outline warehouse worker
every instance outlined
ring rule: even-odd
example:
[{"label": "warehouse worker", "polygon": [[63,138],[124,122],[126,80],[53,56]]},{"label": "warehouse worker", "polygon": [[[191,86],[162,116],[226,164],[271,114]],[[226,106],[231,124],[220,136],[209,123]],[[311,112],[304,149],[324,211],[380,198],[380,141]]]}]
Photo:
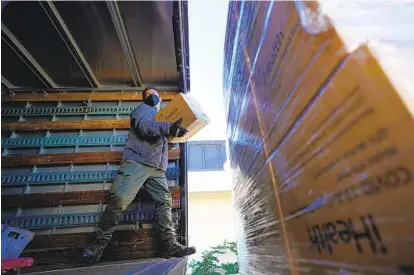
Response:
[{"label": "warehouse worker", "polygon": [[142,186],[147,190],[154,200],[156,216],[163,243],[163,252],[166,257],[182,257],[196,253],[195,247],[185,247],[177,242],[171,213],[172,205],[172,200],[166,177],[166,173],[168,162],[168,136],[182,137],[187,133],[186,129],[180,126],[180,122],[172,123],[154,121],[154,115],[159,111],[161,100],[157,90],[153,87],[148,87],[143,92],[144,103],[135,108],[131,115],[130,129],[127,143],[125,147],[119,173],[111,187],[111,195],[104,213],[99,222],[94,241],[90,247],[85,248],[81,259],[88,264],[93,264],[99,261],[105,248],[109,242],[117,225],[121,219],[122,213],[131,203]]}]

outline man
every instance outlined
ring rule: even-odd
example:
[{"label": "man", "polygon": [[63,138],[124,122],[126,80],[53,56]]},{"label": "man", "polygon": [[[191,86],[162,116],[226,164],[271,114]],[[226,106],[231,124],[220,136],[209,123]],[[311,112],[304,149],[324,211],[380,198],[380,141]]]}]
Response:
[{"label": "man", "polygon": [[154,115],[159,111],[161,100],[156,89],[150,86],[143,91],[144,103],[135,108],[131,115],[130,129],[127,143],[124,150],[120,170],[111,188],[111,195],[104,213],[100,220],[93,244],[84,250],[82,260],[90,265],[99,261],[105,248],[112,237],[115,227],[118,223],[124,210],[131,204],[142,185],[154,199],[156,216],[164,247],[165,257],[181,257],[196,253],[195,247],[185,247],[177,242],[171,214],[172,200],[166,177],[166,172],[168,164],[168,142],[167,137],[171,135],[181,137],[187,133],[186,129],[180,126],[180,122],[173,123],[159,122],[154,121]]}]

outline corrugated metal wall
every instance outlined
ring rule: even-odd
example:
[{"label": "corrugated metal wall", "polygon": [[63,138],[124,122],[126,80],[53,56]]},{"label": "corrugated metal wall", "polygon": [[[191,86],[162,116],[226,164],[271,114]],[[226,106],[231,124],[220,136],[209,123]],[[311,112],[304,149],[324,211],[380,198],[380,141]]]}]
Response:
[{"label": "corrugated metal wall", "polygon": [[[80,121],[100,121],[104,126],[108,120],[125,120],[133,108],[141,103],[137,101],[116,101],[94,102],[87,102],[13,102],[3,103],[2,114],[3,126],[29,123],[41,123],[47,130],[29,131],[20,128],[12,131],[2,133],[2,222],[35,231],[37,237],[24,254],[35,256],[41,262],[46,251],[60,259],[48,248],[42,248],[50,243],[38,241],[47,236],[55,242],[60,242],[70,234],[84,233],[70,236],[75,239],[89,237],[88,232],[93,232],[99,217],[104,209],[111,183],[119,169],[118,165],[127,136],[127,129],[109,128],[92,130],[75,128]],[[120,229],[138,233],[154,227],[154,205],[148,194],[141,192],[135,202],[127,209]],[[170,160],[167,175],[172,193],[180,196],[179,186],[179,149],[177,145],[170,153]],[[147,252],[148,258],[155,255],[154,239],[135,239],[139,243],[145,242],[152,250],[139,248],[135,252]],[[50,126],[59,121],[73,121],[71,129],[55,130]],[[65,258],[76,258],[79,250],[67,243]],[[173,214],[179,232],[180,205],[176,205]],[[148,230],[147,234],[155,234],[155,231]],[[55,250],[64,248],[56,244]],[[123,251],[127,248],[119,246]],[[122,255],[122,259],[130,256]]]},{"label": "corrugated metal wall", "polygon": [[186,3],[167,1],[156,2],[146,1],[117,2],[111,1],[68,1],[46,2],[10,1],[2,9],[2,66],[6,66],[8,70],[2,69],[2,87],[12,90],[31,89],[74,89],[78,88],[115,89],[124,89],[128,87],[141,87],[147,84],[156,84],[176,91],[183,87],[182,82],[184,77],[181,68],[188,70],[188,64],[182,64],[184,55],[188,60],[188,52],[181,43],[187,35],[182,33],[187,23],[183,16],[186,11]]}]

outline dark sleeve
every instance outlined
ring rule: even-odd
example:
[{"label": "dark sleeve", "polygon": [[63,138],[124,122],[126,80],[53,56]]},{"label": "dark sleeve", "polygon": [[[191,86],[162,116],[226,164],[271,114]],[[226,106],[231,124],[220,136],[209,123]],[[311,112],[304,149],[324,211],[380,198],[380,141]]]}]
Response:
[{"label": "dark sleeve", "polygon": [[131,115],[131,127],[134,127],[137,132],[144,136],[168,136],[170,133],[170,123],[164,122],[156,122],[153,118],[151,113],[143,109],[135,109]]}]

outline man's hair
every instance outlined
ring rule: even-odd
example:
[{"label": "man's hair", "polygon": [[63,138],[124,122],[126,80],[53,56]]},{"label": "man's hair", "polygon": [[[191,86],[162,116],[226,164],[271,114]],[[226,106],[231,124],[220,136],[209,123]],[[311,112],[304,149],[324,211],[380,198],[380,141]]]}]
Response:
[{"label": "man's hair", "polygon": [[158,94],[158,90],[154,87],[155,86],[149,85],[143,90],[142,95],[143,100],[145,100],[146,92],[151,89],[157,91]]}]

